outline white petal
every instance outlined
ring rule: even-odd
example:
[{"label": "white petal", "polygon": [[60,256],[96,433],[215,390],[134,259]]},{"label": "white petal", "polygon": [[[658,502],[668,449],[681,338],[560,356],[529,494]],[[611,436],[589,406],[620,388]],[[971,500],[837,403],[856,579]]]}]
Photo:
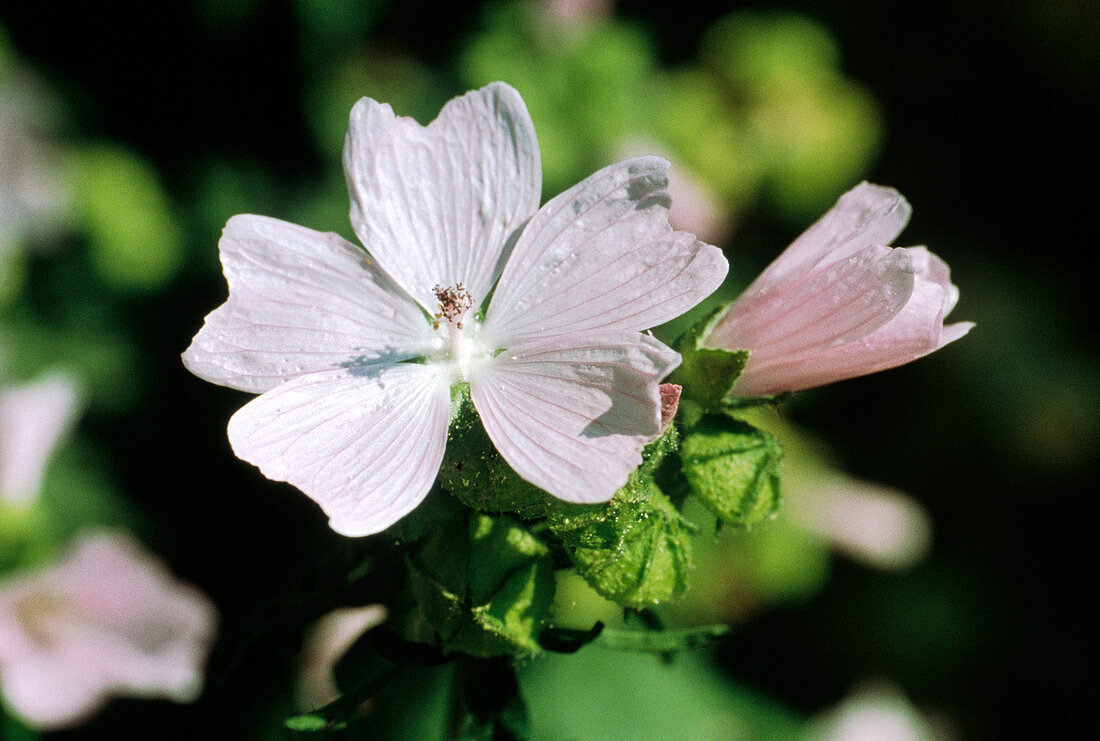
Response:
[{"label": "white petal", "polygon": [[562,500],[583,503],[606,501],[625,483],[630,472],[641,463],[640,449],[660,431],[660,404],[659,381],[679,363],[679,355],[647,335],[632,332],[581,335],[534,342],[511,349],[495,358],[471,380],[471,395],[486,430],[500,454],[524,478]]},{"label": "white petal", "polygon": [[351,221],[359,238],[384,269],[431,313],[438,305],[431,288],[463,283],[478,305],[485,299],[499,271],[500,258],[510,236],[538,207],[542,176],[537,141],[528,112],[517,91],[502,82],[451,100],[432,123],[424,128],[411,118],[395,116],[390,106],[363,97],[352,110],[342,158],[351,197]]},{"label": "white petal", "polygon": [[72,425],[77,409],[77,392],[75,382],[66,375],[56,374],[26,385],[4,389],[0,394],[0,502],[11,504],[27,504],[38,494],[46,465],[51,454]]},{"label": "white petal", "polygon": [[449,379],[445,367],[425,364],[403,363],[386,366],[366,366],[318,372],[294,379],[254,399],[231,418],[228,433],[235,455],[259,467],[267,478],[291,483],[319,504],[330,518],[330,526],[341,534],[354,537],[376,533],[396,522],[420,503],[434,482],[443,456],[449,417]]},{"label": "white petal", "polygon": [[770,291],[788,279],[807,272],[825,258],[831,262],[843,259],[872,245],[890,245],[905,227],[911,214],[911,207],[901,194],[893,189],[864,182],[843,195],[829,211],[802,234],[758,277],[745,293],[751,295],[759,291]]},{"label": "white petal", "polygon": [[221,259],[229,287],[229,300],[206,318],[205,324],[182,357],[188,369],[205,380],[254,393],[263,392],[301,374],[337,366],[350,360],[391,362],[416,355],[432,340],[431,327],[419,307],[374,266],[366,252],[335,234],[319,232],[268,217],[243,214],[229,219],[220,242]]},{"label": "white petal", "polygon": [[483,332],[499,346],[585,331],[629,331],[650,328],[678,316],[714,291],[724,279],[728,266],[720,250],[696,240],[692,234],[673,230],[668,221],[668,162],[657,157],[640,157],[607,167],[547,203],[527,224],[506,264],[487,314]]}]

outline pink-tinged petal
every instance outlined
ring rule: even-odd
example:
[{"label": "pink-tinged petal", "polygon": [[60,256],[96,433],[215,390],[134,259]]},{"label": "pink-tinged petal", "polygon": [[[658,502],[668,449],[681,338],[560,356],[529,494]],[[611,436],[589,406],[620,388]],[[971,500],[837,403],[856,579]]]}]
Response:
[{"label": "pink-tinged petal", "polygon": [[812,354],[789,358],[772,356],[754,365],[752,355],[743,373],[733,385],[733,396],[755,396],[810,388],[899,366],[924,356],[965,335],[974,324],[960,323],[943,328],[943,310],[948,294],[946,289],[931,282],[917,282],[910,300],[896,317],[865,337]]},{"label": "pink-tinged petal", "polygon": [[229,219],[220,242],[221,259],[229,288],[229,300],[209,315],[182,359],[191,373],[211,382],[254,393],[263,392],[299,375],[337,366],[353,359],[359,362],[390,362],[414,356],[431,342],[431,327],[419,307],[381,272],[363,250],[335,234],[319,232],[268,217],[243,214]]},{"label": "pink-tinged petal", "polygon": [[678,410],[678,405],[682,392],[682,386],[674,384],[667,383],[659,385],[659,389],[661,406],[660,415],[660,434],[664,433],[675,417]]},{"label": "pink-tinged petal", "polygon": [[737,300],[710,333],[707,345],[752,350],[751,365],[767,365],[777,358],[792,360],[865,337],[895,317],[911,298],[916,280],[911,258],[905,250],[879,246],[871,246],[841,260],[818,267],[795,281],[788,282],[782,292],[771,294],[768,301]]},{"label": "pink-tinged petal", "polygon": [[316,709],[337,699],[340,695],[334,672],[335,666],[353,644],[368,630],[379,625],[386,619],[387,609],[379,603],[360,607],[339,608],[324,615],[314,626],[306,637],[301,654],[301,665],[295,693],[298,706],[304,711]]},{"label": "pink-tinged petal", "polygon": [[833,208],[795,240],[754,282],[745,293],[751,296],[759,292],[767,293],[789,280],[807,272],[824,260],[835,262],[863,250],[872,245],[889,245],[903,230],[911,214],[911,207],[901,194],[894,189],[863,182],[843,195]]},{"label": "pink-tinged petal", "polygon": [[334,531],[353,538],[383,531],[418,505],[432,486],[442,460],[449,419],[449,378],[447,368],[430,364],[401,363],[388,366],[353,366],[301,376],[259,396],[233,415],[227,431],[236,456],[257,466],[268,478],[293,484],[323,508]]},{"label": "pink-tinged petal", "polygon": [[697,240],[692,234],[673,230],[668,221],[668,162],[657,157],[639,157],[606,167],[547,203],[525,227],[505,267],[487,313],[483,331],[498,347],[588,331],[612,332],[640,330],[661,324],[683,313],[715,290],[723,280],[729,266],[720,250]]},{"label": "pink-tinged petal", "polygon": [[432,290],[435,285],[452,286],[462,283],[478,305],[486,298],[499,271],[500,259],[510,236],[538,208],[541,174],[537,140],[528,112],[517,91],[500,82],[451,100],[426,128],[410,118],[395,116],[390,106],[364,97],[353,107],[342,158],[351,197],[351,221],[359,238],[385,270],[428,311],[434,313],[437,302]]},{"label": "pink-tinged petal", "polygon": [[679,364],[679,355],[650,336],[633,333],[600,333],[538,341],[512,348],[492,360],[471,380],[471,396],[487,432],[500,454],[522,477],[560,499],[584,504],[607,501],[641,462],[640,449],[660,432],[661,399],[658,382]]},{"label": "pink-tinged petal", "polygon": [[786,512],[799,527],[815,534],[856,560],[878,568],[897,569],[911,567],[928,553],[932,536],[931,519],[920,503],[898,490],[836,473],[827,473],[800,482],[784,480]]},{"label": "pink-tinged petal", "polygon": [[216,611],[203,595],[174,579],[163,566],[127,536],[113,532],[101,532],[84,537],[62,563],[12,578],[0,585],[0,687],[9,706],[33,727],[45,731],[79,723],[99,709],[110,696],[165,698],[188,703],[201,693],[203,668],[217,623]]},{"label": "pink-tinged petal", "polygon": [[37,496],[48,459],[60,441],[72,426],[78,407],[76,383],[64,374],[55,374],[29,384],[0,390],[0,502],[12,505],[27,505]]}]

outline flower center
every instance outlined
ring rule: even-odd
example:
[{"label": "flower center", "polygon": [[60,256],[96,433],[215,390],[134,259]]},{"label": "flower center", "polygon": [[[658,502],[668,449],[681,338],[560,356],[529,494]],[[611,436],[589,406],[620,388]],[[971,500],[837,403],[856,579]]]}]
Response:
[{"label": "flower center", "polygon": [[473,299],[461,282],[455,286],[446,288],[436,285],[432,290],[439,303],[439,310],[434,316],[433,328],[438,329],[440,319],[444,319],[459,330],[463,329],[462,318],[467,311],[473,304]]},{"label": "flower center", "polygon": [[490,358],[492,354],[479,340],[480,323],[475,320],[471,322],[463,322],[464,315],[474,306],[474,299],[461,282],[454,286],[444,287],[437,285],[432,290],[438,301],[439,311],[433,315],[433,329],[439,330],[442,323],[446,322],[447,332],[446,338],[440,338],[439,352],[435,357],[437,361],[445,362],[451,366],[454,382],[468,381],[480,361]]}]

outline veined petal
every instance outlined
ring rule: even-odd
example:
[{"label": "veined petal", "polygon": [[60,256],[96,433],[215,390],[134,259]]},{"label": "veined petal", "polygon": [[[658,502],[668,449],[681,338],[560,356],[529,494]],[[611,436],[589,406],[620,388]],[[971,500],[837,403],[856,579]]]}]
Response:
[{"label": "veined petal", "polygon": [[411,118],[395,116],[390,106],[363,97],[352,110],[342,158],[351,197],[351,221],[358,236],[384,269],[430,313],[437,309],[432,287],[463,284],[479,305],[487,296],[499,271],[500,257],[511,234],[537,210],[542,183],[537,139],[528,112],[517,91],[500,82],[451,100],[432,123],[424,128]]},{"label": "veined petal", "polygon": [[752,356],[744,372],[735,382],[732,392],[734,396],[751,396],[810,388],[899,366],[928,354],[965,335],[974,325],[968,322],[942,326],[944,308],[949,297],[947,288],[928,281],[919,281],[909,301],[893,319],[865,337],[814,354],[798,356],[767,356],[754,365]]},{"label": "veined petal", "polygon": [[182,358],[189,371],[208,381],[254,393],[264,392],[296,376],[349,362],[394,362],[420,353],[432,339],[429,323],[417,305],[378,270],[363,250],[335,234],[323,233],[264,216],[242,215],[229,219],[220,242],[221,259],[229,288],[229,300],[207,317],[204,325]]},{"label": "veined petal", "polygon": [[388,527],[421,503],[436,478],[445,447],[450,405],[448,369],[432,364],[401,363],[385,366],[369,365],[322,371],[298,377],[254,399],[231,418],[227,433],[236,456],[259,467],[266,477],[294,485],[319,504],[329,517],[332,530],[354,537],[376,533]]},{"label": "veined petal", "polygon": [[622,333],[596,333],[543,340],[515,347],[492,359],[471,381],[471,397],[489,436],[504,459],[524,478],[562,500],[581,503],[606,502],[626,481],[628,476],[641,462],[640,449],[660,432],[661,399],[658,382],[679,364],[679,355],[650,336],[632,332]]},{"label": "veined petal", "polygon": [[763,364],[776,357],[793,360],[808,354],[815,355],[831,348],[865,337],[895,317],[911,298],[916,282],[912,258],[907,250],[874,245],[834,263],[822,266],[786,286],[784,291],[768,294],[766,298],[740,298],[732,304],[725,317],[714,328],[705,343],[709,346],[751,350],[750,366]]},{"label": "veined petal", "polygon": [[697,240],[692,234],[673,230],[668,221],[668,162],[658,157],[637,157],[605,168],[545,204],[524,229],[504,269],[487,313],[483,332],[500,347],[571,333],[594,331],[607,332],[642,330],[662,323],[683,313],[717,289],[729,268],[720,250]]},{"label": "veined petal", "polygon": [[905,227],[911,214],[911,206],[897,190],[864,182],[844,194],[829,211],[802,234],[774,261],[763,272],[744,293],[747,297],[780,289],[783,283],[809,271],[824,259],[834,262],[859,252],[872,245],[890,245]]}]

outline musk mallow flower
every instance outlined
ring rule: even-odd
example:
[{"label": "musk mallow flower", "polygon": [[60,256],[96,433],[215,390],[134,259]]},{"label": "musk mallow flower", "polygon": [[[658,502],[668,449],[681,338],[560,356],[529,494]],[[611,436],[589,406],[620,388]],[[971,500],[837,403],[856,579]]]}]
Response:
[{"label": "musk mallow flower", "polygon": [[944,318],[957,302],[959,291],[951,282],[947,264],[923,247],[895,248],[888,246],[902,231],[912,213],[908,202],[894,189],[863,183],[843,195],[835,206],[800,236],[734,301],[700,341],[706,347],[750,351],[747,363],[731,389],[731,395],[746,397],[800,390],[898,366],[932,352],[965,335],[974,324],[965,322],[944,326]]},{"label": "musk mallow flower", "polygon": [[641,330],[665,322],[692,307],[719,286],[728,267],[720,251],[668,225],[667,161],[642,156],[606,167],[539,208],[540,164],[534,128],[520,95],[504,83],[495,83],[450,101],[426,128],[371,99],[361,99],[352,110],[343,153],[353,228],[366,250],[335,236],[265,217],[248,215],[230,218],[219,245],[230,298],[211,314],[183,357],[187,368],[208,381],[259,394],[232,417],[227,430],[234,452],[273,479],[292,483],[321,505],[335,531],[354,537],[382,531],[415,507],[432,487],[442,460],[452,408],[452,389],[464,383],[494,447],[520,476],[564,501],[607,501],[641,461],[640,448],[660,431],[660,380],[679,363],[679,355]]},{"label": "musk mallow flower", "polygon": [[35,729],[50,730],[79,724],[100,709],[110,697],[165,698],[183,702],[193,701],[202,690],[204,663],[213,639],[217,617],[214,609],[204,595],[176,580],[163,565],[122,532],[98,531],[82,536],[64,560],[37,570],[11,575],[0,582],[0,693],[8,707]]}]

